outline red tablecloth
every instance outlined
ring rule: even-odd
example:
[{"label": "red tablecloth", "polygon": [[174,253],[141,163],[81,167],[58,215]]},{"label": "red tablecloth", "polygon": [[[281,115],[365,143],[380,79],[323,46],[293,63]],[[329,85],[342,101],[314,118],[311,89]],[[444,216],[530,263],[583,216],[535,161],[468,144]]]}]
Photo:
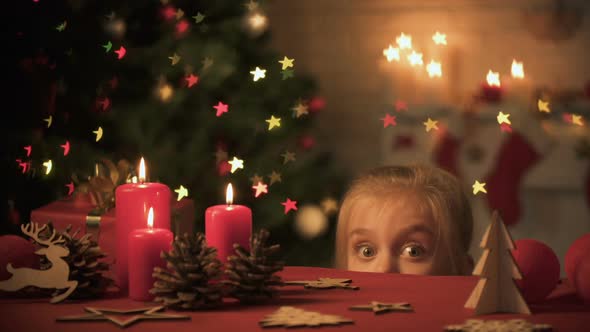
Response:
[{"label": "red tablecloth", "polygon": [[[477,281],[477,277],[441,277],[351,272],[332,269],[305,267],[287,267],[282,273],[284,280],[313,280],[321,277],[350,278],[360,290],[336,289],[321,290],[305,289],[301,286],[287,286],[282,288],[280,297],[267,304],[250,306],[233,303],[228,303],[218,310],[188,312],[192,320],[180,321],[140,321],[126,329],[138,331],[161,331],[165,329],[176,332],[187,331],[263,331],[258,323],[263,317],[274,312],[281,306],[294,306],[302,309],[341,316],[354,320],[354,324],[321,328],[342,331],[442,331],[445,325],[462,323],[467,318],[492,319],[503,319],[524,318],[531,322],[551,324],[556,331],[590,331],[590,307],[577,299],[566,282],[561,284],[543,304],[531,305],[532,315],[498,314],[473,317],[471,310],[464,308],[464,304]],[[156,305],[152,303],[135,302],[126,298],[111,298],[85,302],[69,302],[53,305],[44,300],[33,301],[8,299],[0,299],[0,331],[65,331],[118,331],[119,327],[110,322],[56,322],[56,317],[85,314],[84,307],[127,309]],[[392,302],[409,302],[415,311],[411,313],[395,312],[375,315],[371,312],[349,310],[349,306],[367,304],[371,301]],[[166,313],[178,313],[167,309]]]}]

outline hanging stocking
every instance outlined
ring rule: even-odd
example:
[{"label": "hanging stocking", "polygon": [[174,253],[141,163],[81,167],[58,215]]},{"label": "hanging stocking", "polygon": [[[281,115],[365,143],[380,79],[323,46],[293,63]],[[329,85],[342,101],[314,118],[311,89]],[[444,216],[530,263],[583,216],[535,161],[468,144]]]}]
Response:
[{"label": "hanging stocking", "polygon": [[520,134],[514,131],[501,147],[494,167],[488,175],[486,179],[487,199],[490,210],[499,210],[506,225],[510,226],[514,224],[519,220],[521,213],[519,194],[522,180],[527,171],[539,161],[541,156],[527,140]]}]

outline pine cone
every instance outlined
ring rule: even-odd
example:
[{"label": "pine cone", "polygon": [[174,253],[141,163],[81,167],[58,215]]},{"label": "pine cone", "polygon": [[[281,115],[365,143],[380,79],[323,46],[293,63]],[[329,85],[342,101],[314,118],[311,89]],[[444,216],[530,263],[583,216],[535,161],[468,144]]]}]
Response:
[{"label": "pine cone", "polygon": [[[114,285],[114,281],[104,276],[103,273],[109,270],[109,265],[105,262],[101,260],[107,256],[100,248],[97,242],[93,239],[91,234],[86,234],[78,238],[79,229],[72,233],[72,226],[68,225],[64,232],[57,232],[65,241],[63,245],[69,249],[69,255],[63,258],[67,263],[69,267],[69,280],[77,280],[78,284],[75,290],[68,298],[71,299],[84,299],[97,298],[103,295],[110,286]],[[52,234],[54,227],[49,221],[48,226],[40,236],[48,237]],[[50,267],[50,263],[44,258],[41,265],[42,269]],[[57,293],[62,292],[62,290],[56,290]]]},{"label": "pine cone", "polygon": [[279,260],[274,256],[280,249],[280,245],[267,246],[267,241],[270,233],[265,229],[262,229],[250,239],[251,245],[250,253],[238,244],[234,244],[235,255],[229,256],[225,272],[228,276],[228,280],[224,280],[221,282],[229,287],[228,295],[246,303],[255,303],[270,299],[277,294],[276,286],[282,285],[282,281],[280,277],[274,273],[282,270],[284,266],[284,262]]},{"label": "pine cone", "polygon": [[193,235],[185,234],[181,237],[176,237],[170,252],[163,252],[162,256],[167,262],[167,270],[158,267],[154,268],[153,276],[156,280],[150,292],[156,296],[154,301],[161,302],[166,306],[175,309],[193,310],[203,308],[212,308],[222,303],[222,296],[220,286],[210,281],[219,277],[221,263],[216,259],[217,249],[206,246],[205,237],[201,232]]}]

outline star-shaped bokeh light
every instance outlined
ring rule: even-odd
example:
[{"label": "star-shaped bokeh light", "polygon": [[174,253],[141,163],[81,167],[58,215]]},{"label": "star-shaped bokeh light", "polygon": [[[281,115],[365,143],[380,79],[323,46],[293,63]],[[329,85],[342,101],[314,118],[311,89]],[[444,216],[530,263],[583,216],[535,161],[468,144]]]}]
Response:
[{"label": "star-shaped bokeh light", "polygon": [[46,168],[45,173],[47,176],[50,173],[53,167],[52,162],[52,160],[48,160],[44,162],[43,163],[42,165]]},{"label": "star-shaped bokeh light", "polygon": [[180,185],[180,187],[174,190],[178,195],[177,197],[177,201],[180,201],[182,198],[187,197],[188,197],[188,189],[186,188],[182,185]]},{"label": "star-shaped bokeh light", "polygon": [[258,182],[257,185],[255,185],[251,188],[255,190],[255,196],[257,199],[260,195],[268,193],[268,185],[267,185],[262,182]]},{"label": "star-shaped bokeh light", "polygon": [[485,188],[486,183],[481,183],[477,180],[476,180],[472,187],[473,187],[473,195],[477,195],[480,192],[487,193],[487,192]]},{"label": "star-shaped bokeh light", "polygon": [[396,126],[396,116],[388,114],[386,114],[384,118],[380,119],[383,121],[383,128],[387,128],[389,126]]},{"label": "star-shaped bokeh light", "polygon": [[385,49],[383,50],[383,54],[386,58],[388,62],[394,61],[398,61],[399,63],[400,57],[400,52],[399,48],[395,48],[390,44],[387,49]]},{"label": "star-shaped bokeh light", "polygon": [[431,60],[429,64],[426,67],[429,77],[442,77],[442,67],[440,62],[437,62],[433,60]]},{"label": "star-shaped bokeh light", "polygon": [[500,83],[499,73],[498,72],[494,72],[491,70],[489,70],[486,76],[487,85],[492,86],[500,87],[501,84]]},{"label": "star-shaped bokeh light", "polygon": [[501,124],[505,123],[510,125],[511,123],[509,119],[507,118],[511,115],[510,114],[506,114],[501,111],[500,110],[497,116],[497,120],[499,124]]},{"label": "star-shaped bokeh light", "polygon": [[425,127],[426,132],[428,132],[433,129],[437,130],[439,129],[437,124],[438,122],[437,120],[433,120],[430,118],[428,118],[426,122],[424,122],[422,123],[426,126]]},{"label": "star-shaped bokeh light", "polygon": [[265,121],[269,124],[268,129],[269,131],[276,127],[280,127],[281,125],[280,121],[282,120],[279,118],[275,118],[274,115],[271,115],[271,118],[266,120]]},{"label": "star-shaped bokeh light", "polygon": [[402,32],[396,39],[396,42],[400,49],[411,49],[412,47],[412,38],[410,35],[406,35]]},{"label": "star-shaped bokeh light", "polygon": [[443,34],[438,31],[436,31],[434,35],[432,37],[433,40],[436,45],[447,45],[446,34]]},{"label": "star-shaped bokeh light", "polygon": [[223,114],[228,112],[228,105],[223,103],[221,101],[217,103],[219,104],[213,107],[214,108],[216,109],[216,116],[219,117]]},{"label": "star-shaped bokeh light", "polygon": [[550,113],[551,111],[550,106],[549,108],[549,103],[548,101],[544,101],[540,99],[538,99],[537,105],[540,112]]},{"label": "star-shaped bokeh light", "polygon": [[272,185],[277,182],[282,182],[281,173],[279,173],[273,170],[271,174],[269,175],[270,181],[270,185]]},{"label": "star-shaped bokeh light", "polygon": [[514,58],[511,67],[511,74],[513,78],[522,79],[524,79],[525,73],[524,75],[523,63],[521,62],[517,62]]},{"label": "star-shaped bokeh light", "polygon": [[256,67],[255,70],[249,72],[253,75],[253,81],[255,82],[262,78],[266,78],[265,77],[266,70]]},{"label": "star-shaped bokeh light", "polygon": [[243,169],[244,167],[244,161],[234,156],[232,160],[228,162],[231,166],[231,168],[230,172],[233,173],[237,170],[239,169]]},{"label": "star-shaped bokeh light", "polygon": [[288,197],[286,201],[281,203],[284,207],[284,214],[287,214],[289,211],[294,210],[296,211],[298,209],[297,206],[297,201],[294,201],[289,198]]},{"label": "star-shaped bokeh light", "polygon": [[284,59],[279,61],[278,62],[282,64],[282,70],[287,70],[285,69],[290,68],[294,66],[293,61],[294,63],[294,59],[290,59],[286,56],[284,56]]},{"label": "star-shaped bokeh light", "polygon": [[283,164],[287,164],[289,162],[293,162],[296,160],[294,152],[287,151],[281,155],[283,158]]},{"label": "star-shaped bokeh light", "polygon": [[423,57],[422,53],[419,53],[413,50],[412,53],[407,56],[407,58],[411,66],[421,66],[423,65],[423,61],[422,57]]}]

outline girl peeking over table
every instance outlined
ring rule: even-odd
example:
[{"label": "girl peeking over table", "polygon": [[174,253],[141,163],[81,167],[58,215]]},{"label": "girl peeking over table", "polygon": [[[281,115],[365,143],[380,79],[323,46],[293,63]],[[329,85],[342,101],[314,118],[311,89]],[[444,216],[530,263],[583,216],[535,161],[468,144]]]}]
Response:
[{"label": "girl peeking over table", "polygon": [[426,275],[470,275],[473,268],[473,261],[468,252],[472,238],[473,218],[468,199],[458,179],[449,173],[439,168],[427,166],[387,166],[373,169],[355,179],[345,196],[339,213],[336,237],[336,268],[368,272],[387,272]]}]

